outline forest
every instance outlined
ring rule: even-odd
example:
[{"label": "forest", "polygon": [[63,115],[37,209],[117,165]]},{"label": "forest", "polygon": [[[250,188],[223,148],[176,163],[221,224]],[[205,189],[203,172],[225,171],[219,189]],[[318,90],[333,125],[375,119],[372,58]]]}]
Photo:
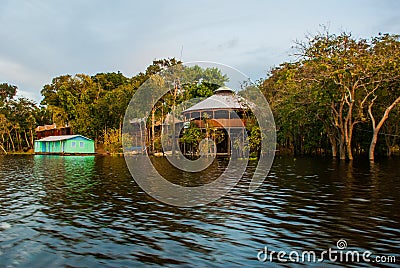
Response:
[{"label": "forest", "polygon": [[[400,138],[400,40],[398,35],[380,34],[369,39],[355,38],[349,33],[332,34],[327,31],[308,36],[304,41],[294,43],[292,61],[282,63],[268,72],[264,78],[260,79],[256,83],[268,101],[275,118],[278,152],[282,154],[303,155],[318,155],[349,159],[365,155],[372,161],[377,156],[390,156],[399,152]],[[119,72],[101,73],[93,75],[81,74],[71,75],[67,74],[53,78],[50,84],[45,84],[41,90],[43,100],[38,104],[25,98],[16,98],[17,86],[5,82],[0,85],[0,153],[31,151],[35,137],[35,128],[39,125],[55,123],[59,126],[69,125],[73,131],[93,139],[108,151],[121,151],[121,132],[125,110],[136,91],[145,81],[159,72],[180,63],[174,58],[154,61],[145,71],[129,78]],[[197,82],[180,85],[179,91],[172,89],[154,109],[146,127],[153,130],[149,148],[157,151],[159,138],[154,131],[155,122],[162,121],[173,105],[193,98],[211,96],[216,89],[228,81],[228,77],[216,68],[203,69],[197,66],[185,68],[184,75]],[[258,150],[260,139],[255,138],[258,133],[255,125],[250,125],[248,129],[250,146],[253,151]],[[198,140],[200,132],[194,129],[189,136],[183,137],[187,141]]]}]

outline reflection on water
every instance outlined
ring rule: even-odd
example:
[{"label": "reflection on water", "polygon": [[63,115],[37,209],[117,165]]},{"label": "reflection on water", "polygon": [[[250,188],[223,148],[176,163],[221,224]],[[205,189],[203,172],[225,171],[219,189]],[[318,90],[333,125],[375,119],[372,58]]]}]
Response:
[{"label": "reflection on water", "polygon": [[[400,253],[400,185],[399,160],[386,160],[373,165],[363,162],[346,162],[316,159],[301,159],[277,158],[270,174],[261,187],[253,193],[247,192],[256,164],[251,163],[239,184],[225,197],[206,206],[191,208],[182,208],[167,206],[152,199],[139,188],[130,176],[122,157],[109,157],[13,156],[0,156],[0,267],[53,267],[57,266],[90,267],[132,267],[153,265],[209,267],[264,266],[272,264],[257,262],[257,251],[265,246],[270,250],[311,250],[320,251],[336,247],[336,241],[342,238],[347,240],[349,249],[363,251],[368,250],[381,255],[392,255]],[[195,185],[205,183],[224,170],[227,161],[219,160],[213,163],[209,169],[201,174],[181,173],[165,165],[165,158],[151,159],[166,178],[182,185]],[[348,266],[369,266],[365,263],[356,264],[347,263]]]},{"label": "reflection on water", "polygon": [[[93,178],[95,163],[95,156],[75,156],[61,157],[57,156],[35,155],[34,158],[34,178],[42,178],[45,185],[44,189],[46,192],[46,197],[49,200],[56,200],[63,199],[80,203],[85,201],[88,195],[90,195],[90,190],[99,182]],[[46,180],[46,178],[52,178],[52,180]]]}]

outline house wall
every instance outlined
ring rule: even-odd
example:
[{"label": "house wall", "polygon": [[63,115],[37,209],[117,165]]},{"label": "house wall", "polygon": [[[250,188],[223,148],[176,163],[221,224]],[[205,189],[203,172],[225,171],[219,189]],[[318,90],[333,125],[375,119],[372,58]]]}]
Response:
[{"label": "house wall", "polygon": [[49,147],[50,147],[49,149],[51,153],[59,153],[63,152],[61,150],[61,141],[56,141],[52,142],[49,142]]},{"label": "house wall", "polygon": [[88,140],[82,137],[74,137],[76,138],[66,140],[58,141],[50,141],[46,142],[42,141],[35,141],[35,147],[34,149],[35,153],[62,154],[60,153],[72,154],[76,154],[80,153],[85,154],[90,154],[95,153],[95,148],[93,140]]},{"label": "house wall", "polygon": [[94,142],[93,140],[88,140],[84,138],[80,137],[75,137],[75,138],[63,141],[64,151],[64,153],[84,153],[86,154],[95,153]]},{"label": "house wall", "polygon": [[36,135],[38,139],[44,138],[50,136],[70,135],[74,134],[70,128],[71,127],[64,127],[55,129],[54,128],[50,129],[45,129],[38,131],[36,131]]},{"label": "house wall", "polygon": [[38,141],[35,141],[34,146],[34,152],[37,153],[43,153],[42,148],[41,150],[41,145],[42,143]]},{"label": "house wall", "polygon": [[61,141],[47,142],[39,141],[35,141],[35,147],[34,149],[35,153],[62,153]]},{"label": "house wall", "polygon": [[[233,118],[235,119],[210,119],[208,120],[208,124],[213,127],[221,128],[222,127],[245,127],[247,122],[246,121],[245,119],[239,119]],[[200,120],[193,120],[199,128],[204,128],[206,127],[204,121]]]}]

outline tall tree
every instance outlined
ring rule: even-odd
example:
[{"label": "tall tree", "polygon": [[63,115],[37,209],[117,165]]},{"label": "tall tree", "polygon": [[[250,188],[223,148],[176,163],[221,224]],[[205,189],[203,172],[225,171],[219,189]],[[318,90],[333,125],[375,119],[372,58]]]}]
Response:
[{"label": "tall tree", "polygon": [[0,107],[10,100],[15,97],[17,89],[17,86],[11,85],[7,83],[3,83],[1,84],[0,85]]},{"label": "tall tree", "polygon": [[[369,149],[369,158],[372,162],[375,157],[375,149],[380,131],[392,111],[400,102],[400,45],[399,36],[393,36],[386,34],[373,39],[371,52],[372,54],[372,63],[374,67],[370,84],[366,86],[366,90],[371,97],[370,98],[368,106],[368,114],[371,120],[372,130],[373,133]],[[375,111],[372,110],[375,106]]]},{"label": "tall tree", "polygon": [[[379,132],[391,112],[400,102],[399,85],[399,45],[398,36],[384,35],[370,39],[354,39],[349,33],[333,34],[325,32],[308,37],[306,42],[297,42],[298,60],[293,63],[286,63],[271,71],[270,75],[263,83],[264,90],[277,117],[279,131],[277,136],[289,136],[283,131],[289,131],[292,136],[292,143],[296,145],[296,135],[300,137],[299,144],[312,137],[318,138],[317,132],[328,137],[332,147],[332,153],[335,157],[338,146],[340,159],[353,159],[353,137],[356,125],[370,122],[373,128],[372,139],[369,150],[370,159],[373,160],[374,150]],[[302,126],[308,123],[305,133],[315,133],[311,136],[301,134]]]}]

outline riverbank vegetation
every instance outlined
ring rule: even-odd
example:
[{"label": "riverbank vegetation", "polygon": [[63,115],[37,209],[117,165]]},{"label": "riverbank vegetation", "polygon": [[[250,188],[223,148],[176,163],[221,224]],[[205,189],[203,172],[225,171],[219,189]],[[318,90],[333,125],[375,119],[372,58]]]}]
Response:
[{"label": "riverbank vegetation", "polygon": [[[397,35],[380,34],[369,39],[358,39],[347,33],[333,34],[325,31],[308,37],[304,42],[295,42],[293,61],[283,63],[269,71],[266,77],[256,82],[266,97],[274,114],[277,128],[277,147],[279,151],[297,155],[329,155],[343,159],[350,159],[366,153],[372,161],[376,155],[392,155],[400,147],[400,41]],[[143,72],[129,78],[119,72],[99,73],[91,76],[86,74],[64,75],[56,77],[48,84],[44,85],[41,91],[43,98],[39,105],[29,99],[16,97],[17,87],[6,83],[0,84],[0,153],[20,151],[26,151],[34,147],[35,126],[54,123],[58,126],[69,125],[75,132],[93,139],[112,154],[121,152],[121,132],[125,110],[136,91],[149,77],[179,62],[175,59],[156,60]],[[216,89],[227,81],[227,77],[214,67],[205,69],[195,66],[184,69],[188,80],[198,81],[190,84],[176,83],[180,87],[172,88],[154,108],[146,123],[149,130],[148,147],[150,151],[158,151],[161,143],[159,135],[155,129],[156,122],[162,122],[173,107],[191,98],[211,96]],[[203,134],[194,127],[180,139],[195,148]],[[250,149],[255,152],[259,149],[259,133],[256,125],[248,129]]]},{"label": "riverbank vegetation", "polygon": [[330,154],[341,159],[353,159],[355,155],[367,153],[372,161],[376,152],[381,153],[384,149],[389,157],[398,146],[400,109],[400,47],[399,36],[395,35],[381,34],[370,39],[355,39],[349,34],[344,32],[338,35],[324,32],[310,37],[304,42],[297,42],[295,49],[297,60],[292,62],[286,62],[271,71],[269,76],[261,83],[261,87],[269,102],[274,113],[277,126],[279,148],[292,148],[294,154],[308,154],[321,152]]},{"label": "riverbank vegetation", "polygon": [[25,152],[34,147],[33,146],[35,135],[34,129],[38,124],[48,123],[48,112],[44,107],[40,107],[34,102],[25,98],[16,98],[17,87],[3,82],[0,86],[0,153],[15,152],[17,151],[21,152]]}]

